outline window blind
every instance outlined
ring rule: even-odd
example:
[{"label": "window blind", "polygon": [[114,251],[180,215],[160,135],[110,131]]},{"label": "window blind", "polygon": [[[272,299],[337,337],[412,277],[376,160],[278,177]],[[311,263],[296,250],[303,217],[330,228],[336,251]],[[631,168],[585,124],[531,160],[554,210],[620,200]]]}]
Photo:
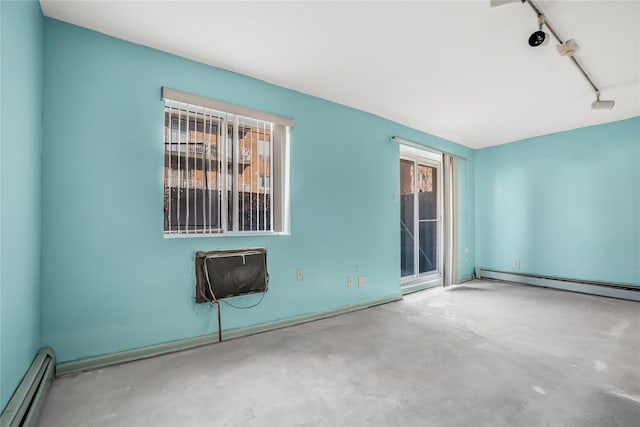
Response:
[{"label": "window blind", "polygon": [[[164,137],[165,165],[165,213],[164,228],[165,234],[211,234],[229,232],[262,232],[281,231],[288,226],[288,216],[284,215],[288,205],[288,167],[285,163],[288,159],[288,125],[293,123],[290,119],[192,95],[182,97],[183,92],[168,90],[164,87],[162,93],[165,104],[165,133]],[[213,109],[207,106],[223,107],[234,112]],[[193,104],[184,100],[203,102],[209,106]],[[259,118],[243,115],[238,112],[256,114]],[[279,205],[274,208],[274,200],[277,196]],[[263,118],[275,119],[276,123]]]}]

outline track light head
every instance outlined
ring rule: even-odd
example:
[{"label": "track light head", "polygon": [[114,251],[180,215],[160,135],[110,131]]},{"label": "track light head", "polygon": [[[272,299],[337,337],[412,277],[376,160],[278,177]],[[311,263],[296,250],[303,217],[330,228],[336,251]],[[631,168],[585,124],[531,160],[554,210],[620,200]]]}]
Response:
[{"label": "track light head", "polygon": [[537,47],[542,45],[545,44],[546,40],[547,40],[547,36],[545,32],[541,30],[538,30],[531,34],[531,35],[528,40],[528,43],[530,47]]},{"label": "track light head", "polygon": [[529,46],[533,47],[537,47],[545,44],[548,39],[546,33],[541,29],[546,23],[544,14],[538,12],[538,31],[532,33],[528,40]]},{"label": "track light head", "polygon": [[615,101],[611,100],[600,100],[600,92],[596,90],[596,100],[592,103],[591,108],[594,109],[611,109],[615,106]]},{"label": "track light head", "polygon": [[511,3],[516,3],[518,2],[525,3],[526,0],[490,0],[490,5],[491,7],[495,7],[505,5]]},{"label": "track light head", "polygon": [[591,108],[594,109],[612,109],[615,105],[615,101],[611,100],[600,100],[598,99],[591,104]]}]

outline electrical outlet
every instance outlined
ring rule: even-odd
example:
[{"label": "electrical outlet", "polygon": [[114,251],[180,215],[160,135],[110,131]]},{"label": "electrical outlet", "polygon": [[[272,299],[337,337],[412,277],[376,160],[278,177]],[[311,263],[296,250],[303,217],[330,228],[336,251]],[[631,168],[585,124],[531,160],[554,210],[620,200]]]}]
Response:
[{"label": "electrical outlet", "polygon": [[521,268],[520,267],[520,261],[519,259],[515,259],[513,262],[513,267],[517,269]]},{"label": "electrical outlet", "polygon": [[354,286],[353,285],[353,278],[352,276],[348,276],[347,281],[347,285],[350,287]]},{"label": "electrical outlet", "polygon": [[358,285],[359,287],[363,287],[364,285],[364,276],[358,276]]},{"label": "electrical outlet", "polygon": [[301,269],[297,269],[297,279],[298,281],[302,281],[304,277],[303,272],[303,270]]}]

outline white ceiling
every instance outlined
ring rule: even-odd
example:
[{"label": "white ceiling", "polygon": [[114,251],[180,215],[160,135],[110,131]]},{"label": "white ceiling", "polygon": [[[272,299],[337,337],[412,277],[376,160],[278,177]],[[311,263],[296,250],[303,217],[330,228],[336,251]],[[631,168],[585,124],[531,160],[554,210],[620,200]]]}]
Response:
[{"label": "white ceiling", "polygon": [[537,2],[564,39],[574,38],[580,47],[577,56],[601,90],[603,99],[615,99],[614,110],[591,110],[593,91],[567,57],[560,57],[552,43],[533,49],[526,44],[529,34],[537,29],[537,17],[528,5],[517,3],[491,8],[488,0],[387,2],[375,1],[340,2],[150,1],[75,1],[41,0],[43,15],[242,74],[362,110],[474,148],[494,145],[544,134],[623,119],[640,115],[640,1],[541,1]]}]

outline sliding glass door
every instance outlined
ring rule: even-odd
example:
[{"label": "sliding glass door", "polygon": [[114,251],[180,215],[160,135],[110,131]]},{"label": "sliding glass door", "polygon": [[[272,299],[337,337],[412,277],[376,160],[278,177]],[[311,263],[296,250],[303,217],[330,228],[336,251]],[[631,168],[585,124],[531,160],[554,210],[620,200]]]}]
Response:
[{"label": "sliding glass door", "polygon": [[441,163],[436,155],[430,158],[415,156],[402,156],[400,160],[400,228],[401,252],[401,277],[403,285],[429,282],[435,284],[441,284],[442,274],[442,218]]}]

